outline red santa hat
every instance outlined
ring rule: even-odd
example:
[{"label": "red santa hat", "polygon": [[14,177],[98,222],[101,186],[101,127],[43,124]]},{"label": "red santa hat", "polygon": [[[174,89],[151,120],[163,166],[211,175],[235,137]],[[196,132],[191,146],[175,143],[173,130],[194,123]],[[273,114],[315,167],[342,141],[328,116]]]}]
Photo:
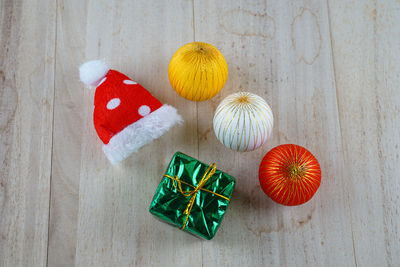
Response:
[{"label": "red santa hat", "polygon": [[114,164],[121,161],[144,145],[149,143],[162,135],[177,123],[181,123],[182,119],[175,108],[171,106],[163,104],[149,93],[146,89],[120,72],[110,69],[104,61],[98,60],[87,62],[80,66],[80,78],[82,82],[89,86],[97,86],[94,99],[95,106],[93,115],[94,125],[98,135],[104,144],[103,150],[110,162]]}]

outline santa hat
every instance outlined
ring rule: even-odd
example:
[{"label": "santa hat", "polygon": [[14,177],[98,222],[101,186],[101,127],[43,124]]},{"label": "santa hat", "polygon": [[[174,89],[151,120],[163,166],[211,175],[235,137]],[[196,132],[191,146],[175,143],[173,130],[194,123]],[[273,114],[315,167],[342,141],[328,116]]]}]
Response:
[{"label": "santa hat", "polygon": [[104,61],[98,60],[87,62],[80,66],[80,78],[82,82],[89,86],[97,86],[94,99],[95,106],[93,115],[94,125],[98,135],[104,144],[103,150],[110,162],[114,164],[121,161],[144,145],[149,143],[162,135],[174,125],[182,122],[182,118],[174,107],[163,104],[149,93],[146,89],[120,72],[110,69]]}]

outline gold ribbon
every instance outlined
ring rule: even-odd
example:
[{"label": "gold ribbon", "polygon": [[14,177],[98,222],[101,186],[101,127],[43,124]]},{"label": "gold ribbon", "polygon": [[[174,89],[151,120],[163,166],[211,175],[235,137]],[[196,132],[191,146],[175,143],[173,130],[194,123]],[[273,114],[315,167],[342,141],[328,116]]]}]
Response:
[{"label": "gold ribbon", "polygon": [[[165,175],[164,176],[173,180],[173,185],[183,196],[187,197],[191,196],[188,204],[186,208],[183,213],[187,216],[186,217],[185,221],[181,229],[183,230],[185,228],[189,218],[190,213],[194,204],[198,191],[202,190],[203,191],[211,193],[224,199],[230,201],[230,199],[224,196],[206,189],[202,188],[205,184],[215,172],[216,170],[216,165],[217,164],[213,163],[207,169],[204,174],[199,183],[196,187],[188,183],[183,181],[176,175],[175,176]],[[182,188],[182,183],[191,187],[195,189],[192,190],[184,191]],[[176,186],[175,181],[177,182],[178,186]]]}]

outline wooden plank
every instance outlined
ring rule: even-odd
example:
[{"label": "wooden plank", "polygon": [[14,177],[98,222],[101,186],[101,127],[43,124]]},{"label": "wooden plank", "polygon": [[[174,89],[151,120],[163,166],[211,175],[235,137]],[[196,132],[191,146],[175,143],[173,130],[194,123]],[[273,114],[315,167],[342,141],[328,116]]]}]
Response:
[{"label": "wooden plank", "polygon": [[333,49],[341,129],[346,166],[350,179],[346,179],[345,188],[351,208],[351,215],[355,254],[358,266],[400,266],[400,200],[399,196],[400,182],[398,178],[400,173],[397,167],[400,163],[398,150],[400,139],[399,129],[400,125],[400,93],[398,88],[400,81],[399,71],[400,61],[399,47],[400,39],[400,6],[398,1],[355,1],[349,2],[329,1]]},{"label": "wooden plank", "polygon": [[75,261],[76,239],[79,199],[79,182],[81,162],[81,154],[83,129],[82,125],[89,122],[83,122],[84,105],[82,84],[79,80],[77,67],[83,62],[87,19],[87,5],[86,1],[57,1],[57,24],[55,90],[54,127],[52,163],[52,175],[50,212],[49,233],[48,266],[73,266]]},{"label": "wooden plank", "polygon": [[33,1],[0,1],[0,11],[1,21],[0,44],[2,51],[0,55],[0,212],[0,266],[45,266],[47,258],[48,221],[50,189],[52,134],[54,83],[54,63],[55,21],[56,9],[53,1],[37,0]]},{"label": "wooden plank", "polygon": [[[86,30],[75,30],[70,37],[68,30],[74,26],[72,19],[65,20],[65,42],[72,46],[75,39],[84,40],[85,56],[80,58],[80,51],[62,55],[61,62],[67,61],[71,67],[75,68],[85,59],[105,58],[114,68],[126,74],[140,83],[164,103],[170,104],[178,108],[186,121],[183,126],[175,128],[125,161],[120,168],[112,167],[101,151],[101,143],[96,135],[92,123],[93,101],[94,92],[77,85],[70,89],[78,92],[82,106],[71,115],[78,119],[68,121],[70,129],[82,129],[82,140],[76,142],[76,150],[81,149],[79,172],[80,177],[78,218],[77,223],[75,264],[79,266],[142,265],[171,266],[178,260],[183,266],[201,261],[201,244],[191,236],[154,219],[148,211],[152,197],[164,171],[173,153],[178,150],[197,156],[196,113],[196,105],[181,98],[170,87],[167,75],[168,63],[174,52],[182,45],[193,40],[192,15],[192,2],[163,1],[159,3],[144,1],[122,1],[88,2],[84,21],[80,26]],[[69,112],[66,106],[60,112],[65,113]],[[78,80],[77,73],[69,79]],[[68,163],[71,167],[79,163]],[[61,146],[59,156],[63,155]],[[73,158],[63,160],[76,161]],[[72,5],[68,12],[72,12]]]},{"label": "wooden plank", "polygon": [[[320,1],[195,1],[195,28],[196,40],[212,43],[221,50],[227,60],[230,72],[227,84],[218,96],[210,101],[199,104],[199,156],[201,160],[216,161],[217,165],[237,178],[237,185],[231,205],[223,224],[213,242],[203,242],[203,264],[207,266],[227,265],[244,266],[274,265],[279,266],[335,266],[339,261],[342,266],[351,266],[355,264],[353,252],[350,212],[347,199],[347,192],[343,189],[349,177],[345,175],[332,59],[327,4]],[[322,183],[318,193],[309,203],[298,207],[285,207],[274,203],[265,196],[259,187],[258,176],[259,163],[266,152],[273,147],[285,143],[294,143],[307,147],[318,158],[323,172]],[[264,97],[271,106],[275,116],[275,125],[272,139],[259,150],[247,153],[235,153],[220,145],[213,134],[212,123],[213,113],[219,102],[226,96],[237,91],[249,91]]]}]

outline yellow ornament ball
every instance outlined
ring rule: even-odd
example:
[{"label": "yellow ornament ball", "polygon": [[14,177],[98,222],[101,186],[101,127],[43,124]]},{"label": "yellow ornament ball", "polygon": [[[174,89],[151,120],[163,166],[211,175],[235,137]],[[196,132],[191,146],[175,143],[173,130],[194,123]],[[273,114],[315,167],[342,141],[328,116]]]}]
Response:
[{"label": "yellow ornament ball", "polygon": [[196,101],[202,101],[207,100],[215,96],[222,88],[227,80],[228,72],[227,64],[224,57],[220,51],[210,44],[202,42],[193,42],[184,45],[176,51],[170,62],[168,72],[170,82],[175,91],[181,96],[189,100]]}]

